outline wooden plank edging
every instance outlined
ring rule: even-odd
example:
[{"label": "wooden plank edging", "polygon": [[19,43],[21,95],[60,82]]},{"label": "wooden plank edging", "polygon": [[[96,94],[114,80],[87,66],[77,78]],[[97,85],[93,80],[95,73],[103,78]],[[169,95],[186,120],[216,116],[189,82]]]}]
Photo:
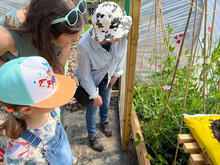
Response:
[{"label": "wooden plank edging", "polygon": [[178,134],[177,139],[180,144],[185,143],[195,142],[195,141],[194,137],[190,134]]},{"label": "wooden plank edging", "polygon": [[143,136],[140,126],[138,118],[136,113],[135,111],[131,113],[131,119],[132,133],[135,141],[137,141],[138,140],[136,136],[136,133],[139,133],[141,140],[140,144],[135,147],[138,159],[139,165],[151,165],[150,160],[146,158],[147,152],[145,145]]},{"label": "wooden plank edging", "polygon": [[188,165],[208,165],[209,163],[207,159],[205,159],[209,157],[204,153],[206,155],[204,156],[195,139],[193,136],[194,135],[188,134],[178,134],[178,136],[177,138],[179,143],[182,144],[183,144],[183,148],[186,153],[190,153],[190,157],[188,161]]}]

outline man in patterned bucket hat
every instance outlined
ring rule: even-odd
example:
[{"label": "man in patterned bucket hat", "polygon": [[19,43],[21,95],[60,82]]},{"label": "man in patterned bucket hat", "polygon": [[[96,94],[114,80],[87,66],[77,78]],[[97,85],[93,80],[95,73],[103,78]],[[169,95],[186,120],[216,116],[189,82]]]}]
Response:
[{"label": "man in patterned bucket hat", "polygon": [[130,16],[126,16],[125,14],[117,4],[113,2],[107,2],[99,5],[92,16],[92,21],[93,27],[90,32],[90,35],[97,41],[106,41],[113,40],[127,36],[127,34],[129,31],[132,24],[132,19]]},{"label": "man in patterned bucket hat", "polygon": [[78,47],[79,51],[78,56],[78,64],[77,69],[75,73],[80,85],[80,87],[84,88],[88,95],[91,102],[87,104],[86,117],[86,121],[88,133],[88,137],[90,145],[93,149],[100,152],[103,150],[103,146],[100,142],[98,137],[96,133],[96,120],[98,108],[100,109],[100,124],[101,130],[105,136],[110,137],[112,134],[112,130],[109,123],[108,112],[112,87],[115,83],[118,77],[122,75],[126,57],[127,51],[127,36],[129,31],[132,24],[132,19],[130,16],[126,16],[120,7],[116,3],[112,2],[105,2],[100,4],[92,16],[92,27],[86,32],[83,35],[79,42]]}]

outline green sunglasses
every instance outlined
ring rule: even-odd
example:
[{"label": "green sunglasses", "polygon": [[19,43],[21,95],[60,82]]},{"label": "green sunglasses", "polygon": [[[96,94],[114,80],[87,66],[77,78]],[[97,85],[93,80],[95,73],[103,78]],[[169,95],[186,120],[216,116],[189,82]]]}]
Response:
[{"label": "green sunglasses", "polygon": [[53,20],[51,24],[55,24],[66,21],[67,22],[69,26],[73,26],[77,23],[78,19],[78,12],[82,14],[85,14],[86,12],[87,7],[86,0],[79,0],[81,1],[77,4],[76,8],[72,9],[65,17],[61,18],[60,18]]}]

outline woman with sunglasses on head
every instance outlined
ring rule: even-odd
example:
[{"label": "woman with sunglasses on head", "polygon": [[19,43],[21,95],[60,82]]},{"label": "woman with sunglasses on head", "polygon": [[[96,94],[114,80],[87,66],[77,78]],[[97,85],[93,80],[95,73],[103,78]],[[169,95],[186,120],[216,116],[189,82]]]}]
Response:
[{"label": "woman with sunglasses on head", "polygon": [[109,105],[110,101],[111,89],[114,84],[119,76],[123,73],[123,69],[125,61],[127,50],[127,35],[130,29],[132,23],[132,19],[130,16],[126,16],[121,9],[116,3],[112,2],[105,2],[100,4],[92,16],[92,22],[93,26],[83,35],[79,42],[78,66],[76,71],[76,75],[80,85],[89,95],[89,99],[94,100],[87,105],[86,117],[86,121],[88,133],[88,137],[90,145],[93,149],[100,152],[103,150],[103,146],[98,139],[98,137],[96,134],[96,119],[98,108],[100,108],[100,124],[101,130],[105,136],[110,137],[112,134],[112,130],[109,123],[108,114]]},{"label": "woman with sunglasses on head", "polygon": [[[84,18],[86,11],[86,0],[30,0],[29,4],[25,9],[8,13],[0,17],[0,67],[6,62],[19,57],[36,56],[41,56],[45,58],[53,69],[55,73],[64,74],[64,67],[66,63],[69,52],[73,41],[78,41],[79,39],[80,32],[84,25]],[[61,115],[61,121],[63,121],[62,118],[62,112]]]},{"label": "woman with sunglasses on head", "polygon": [[65,66],[72,42],[79,40],[80,31],[83,27],[84,23],[83,17],[86,12],[86,0],[30,0],[30,2],[26,8],[22,10],[10,12],[1,17],[0,18],[0,66],[4,63],[12,59],[23,56],[31,56],[35,55],[44,57],[50,64],[56,73],[64,74],[64,66]]}]

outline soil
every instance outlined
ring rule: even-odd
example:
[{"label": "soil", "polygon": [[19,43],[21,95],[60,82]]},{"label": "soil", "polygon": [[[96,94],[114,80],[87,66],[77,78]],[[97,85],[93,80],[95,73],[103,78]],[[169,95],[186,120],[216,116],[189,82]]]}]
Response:
[{"label": "soil", "polygon": [[220,119],[218,120],[214,120],[211,124],[210,128],[211,128],[215,138],[220,142]]}]

